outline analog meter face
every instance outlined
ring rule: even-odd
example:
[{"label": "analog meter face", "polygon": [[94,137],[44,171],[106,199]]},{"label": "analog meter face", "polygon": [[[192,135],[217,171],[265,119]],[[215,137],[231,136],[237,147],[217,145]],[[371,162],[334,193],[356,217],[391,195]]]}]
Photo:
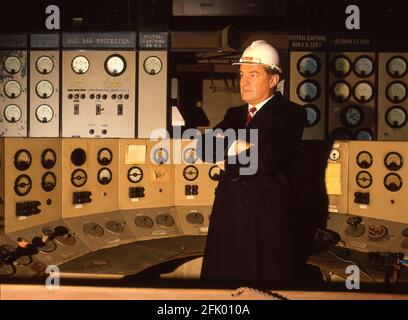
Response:
[{"label": "analog meter face", "polygon": [[307,118],[307,127],[312,127],[317,124],[320,120],[321,115],[320,112],[319,108],[314,105],[306,105],[305,108],[306,108]]},{"label": "analog meter face", "polygon": [[389,84],[386,90],[386,95],[388,99],[392,102],[397,103],[401,102],[406,99],[407,93],[407,89],[405,84],[399,81],[394,81]]},{"label": "analog meter face", "polygon": [[44,74],[48,74],[52,71],[54,67],[54,63],[52,59],[50,57],[46,56],[42,56],[40,57],[39,57],[36,63],[36,68],[39,73]]},{"label": "analog meter face", "polygon": [[22,89],[20,83],[14,80],[9,80],[4,86],[4,92],[7,97],[12,99],[16,98],[21,95]]},{"label": "analog meter face", "polygon": [[344,81],[337,81],[332,87],[332,98],[337,102],[344,102],[348,100],[350,96],[350,86]]},{"label": "analog meter face", "polygon": [[395,171],[399,170],[403,165],[403,159],[402,155],[397,152],[390,152],[385,156],[384,160],[384,164],[388,170]]},{"label": "analog meter face", "polygon": [[297,89],[297,94],[300,100],[304,102],[310,102],[318,98],[320,94],[320,86],[316,81],[312,80],[307,80],[300,83]]},{"label": "analog meter face", "polygon": [[43,81],[38,82],[36,86],[36,92],[38,96],[39,97],[43,99],[50,98],[54,91],[53,85],[50,82],[46,80],[41,80]]},{"label": "analog meter face", "polygon": [[363,113],[361,109],[359,107],[355,106],[351,106],[344,109],[342,114],[341,119],[343,123],[346,127],[354,128],[358,126],[362,123],[363,119]]},{"label": "analog meter face", "polygon": [[14,56],[10,56],[8,57],[7,57],[4,63],[4,67],[7,73],[11,74],[15,74],[19,72],[20,71],[22,66],[21,62],[19,58]]},{"label": "analog meter face", "polygon": [[358,166],[363,169],[367,169],[370,168],[373,162],[373,158],[371,154],[367,151],[362,151],[357,154],[356,161]]},{"label": "analog meter face", "polygon": [[372,131],[368,129],[359,129],[361,130],[357,130],[354,135],[356,140],[365,141],[372,141],[374,138]]},{"label": "analog meter face", "polygon": [[53,109],[48,105],[43,104],[45,105],[40,105],[36,110],[36,116],[37,120],[43,123],[47,123],[51,121],[53,119],[54,115]]},{"label": "analog meter face", "polygon": [[22,111],[21,110],[18,106],[14,104],[9,104],[4,110],[4,116],[7,122],[14,123],[19,121],[22,115]]},{"label": "analog meter face", "polygon": [[76,56],[72,61],[72,70],[77,74],[82,74],[86,73],[89,69],[90,65],[89,61],[86,57],[82,56]]},{"label": "analog meter face", "polygon": [[307,55],[298,60],[297,69],[300,74],[305,77],[310,77],[315,75],[319,72],[320,68],[320,61],[318,57],[314,55]]},{"label": "analog meter face", "polygon": [[115,54],[108,57],[105,62],[105,69],[108,74],[112,76],[118,76],[122,74],[123,74],[126,68],[126,62],[125,58],[119,55]]},{"label": "analog meter face", "polygon": [[353,94],[356,100],[362,103],[368,102],[372,99],[374,94],[372,85],[367,82],[363,81],[355,85]]},{"label": "analog meter face", "polygon": [[162,69],[162,63],[161,59],[155,56],[151,56],[147,58],[146,59],[143,64],[143,69],[144,67],[145,72],[151,75],[155,75],[159,73]]},{"label": "analog meter face", "polygon": [[390,59],[387,63],[386,68],[387,72],[390,76],[395,78],[399,78],[405,75],[407,71],[407,62],[404,57],[399,56],[395,56]]},{"label": "analog meter face", "polygon": [[405,109],[402,109],[404,108],[397,106],[395,106],[388,109],[385,116],[386,123],[391,127],[394,128],[399,128],[403,127],[406,123],[407,119],[407,115]]},{"label": "analog meter face", "polygon": [[338,77],[343,77],[349,74],[351,70],[351,63],[349,59],[347,57],[340,55],[341,56],[337,56],[333,61],[332,66],[332,72]]},{"label": "analog meter face", "polygon": [[371,75],[374,71],[374,63],[372,59],[370,57],[366,56],[362,56],[358,58],[357,58],[354,63],[354,72],[360,77],[367,77]]}]

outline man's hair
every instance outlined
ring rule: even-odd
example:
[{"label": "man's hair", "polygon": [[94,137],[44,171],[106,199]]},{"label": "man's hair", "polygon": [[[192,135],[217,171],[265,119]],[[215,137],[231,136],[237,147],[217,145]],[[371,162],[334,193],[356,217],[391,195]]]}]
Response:
[{"label": "man's hair", "polygon": [[17,242],[27,241],[27,240],[21,237],[18,237],[17,240]]},{"label": "man's hair", "polygon": [[270,75],[276,74],[280,76],[280,72],[276,69],[272,67],[267,66],[266,65],[265,70],[269,76]]}]

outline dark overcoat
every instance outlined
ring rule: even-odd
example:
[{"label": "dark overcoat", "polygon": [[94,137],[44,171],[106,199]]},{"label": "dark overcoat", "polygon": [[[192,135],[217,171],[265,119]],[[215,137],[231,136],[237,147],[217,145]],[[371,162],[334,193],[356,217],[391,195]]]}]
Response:
[{"label": "dark overcoat", "polygon": [[[291,280],[293,273],[294,248],[293,244],[292,211],[292,189],[290,172],[296,158],[307,116],[304,108],[288,100],[277,92],[254,116],[246,129],[258,129],[258,169],[255,175],[241,175],[239,169],[243,166],[239,163],[232,164],[225,150],[226,170],[221,172],[220,180],[216,189],[203,262],[201,278],[206,281],[241,283],[284,284]],[[248,109],[248,104],[228,109],[224,119],[215,127],[224,130],[230,128],[236,130],[244,128]]]}]

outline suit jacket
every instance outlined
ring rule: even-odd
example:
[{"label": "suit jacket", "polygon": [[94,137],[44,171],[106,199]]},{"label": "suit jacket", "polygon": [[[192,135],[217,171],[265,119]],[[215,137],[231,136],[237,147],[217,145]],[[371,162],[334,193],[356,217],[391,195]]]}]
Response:
[{"label": "suit jacket", "polygon": [[[226,163],[226,171],[221,173],[215,196],[207,239],[201,277],[207,281],[267,284],[286,284],[292,277],[294,256],[291,206],[292,202],[291,196],[292,186],[289,172],[295,162],[299,145],[306,122],[306,113],[305,109],[289,101],[277,92],[255,115],[246,128],[245,123],[248,108],[247,104],[229,109],[224,118],[215,128],[226,129],[258,129],[258,171],[252,175],[242,175],[239,170],[246,165],[231,162],[231,157],[225,156]],[[225,146],[228,149],[230,143]]]}]

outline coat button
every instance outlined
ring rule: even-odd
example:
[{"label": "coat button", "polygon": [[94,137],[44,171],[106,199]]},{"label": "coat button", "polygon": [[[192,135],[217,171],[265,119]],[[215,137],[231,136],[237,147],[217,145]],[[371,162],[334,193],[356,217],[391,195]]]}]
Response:
[{"label": "coat button", "polygon": [[241,204],[238,208],[239,211],[243,211],[244,209],[244,208]]}]

